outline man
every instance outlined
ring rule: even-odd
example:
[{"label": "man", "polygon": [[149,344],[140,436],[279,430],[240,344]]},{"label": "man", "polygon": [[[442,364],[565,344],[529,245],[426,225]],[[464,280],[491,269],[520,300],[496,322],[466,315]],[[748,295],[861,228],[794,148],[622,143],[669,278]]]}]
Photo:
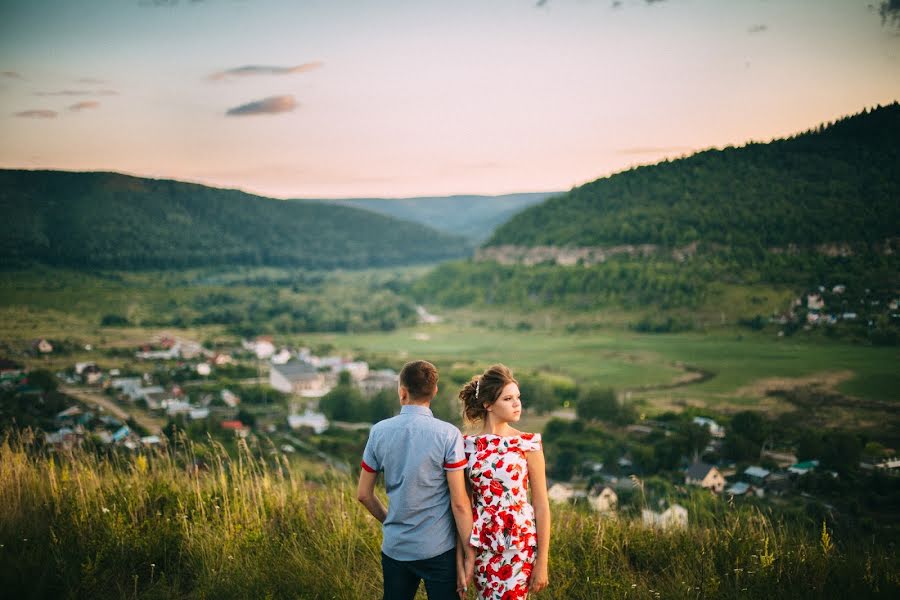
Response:
[{"label": "man", "polygon": [[[474,550],[468,542],[472,526],[471,504],[466,492],[464,470],[466,466],[462,436],[457,428],[434,417],[429,405],[437,393],[438,371],[428,361],[413,361],[405,365],[399,375],[398,393],[401,405],[401,414],[373,425],[364,451],[358,487],[358,499],[383,526],[382,563],[385,600],[412,600],[422,579],[430,600],[449,600],[457,598],[458,589],[463,591],[472,578],[474,566]],[[374,492],[377,472],[382,470],[389,504],[386,509]],[[464,542],[463,574],[457,574],[456,554],[457,538]]]}]

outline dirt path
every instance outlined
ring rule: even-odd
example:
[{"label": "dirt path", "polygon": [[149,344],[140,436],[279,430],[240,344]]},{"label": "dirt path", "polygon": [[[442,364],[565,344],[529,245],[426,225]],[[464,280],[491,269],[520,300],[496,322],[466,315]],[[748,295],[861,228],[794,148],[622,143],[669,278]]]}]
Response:
[{"label": "dirt path", "polygon": [[160,434],[165,423],[159,419],[153,417],[138,409],[128,413],[107,396],[92,389],[88,389],[70,385],[60,385],[59,391],[84,403],[100,405],[107,412],[123,421],[133,418],[137,423],[146,429],[152,434]]}]

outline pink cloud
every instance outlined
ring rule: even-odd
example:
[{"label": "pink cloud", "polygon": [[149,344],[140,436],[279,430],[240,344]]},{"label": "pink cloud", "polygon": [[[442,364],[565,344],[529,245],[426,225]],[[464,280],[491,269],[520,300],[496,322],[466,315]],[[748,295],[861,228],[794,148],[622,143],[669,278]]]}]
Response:
[{"label": "pink cloud", "polygon": [[256,65],[250,65],[226,70],[215,73],[209,76],[209,80],[219,81],[231,78],[235,78],[268,75],[288,75],[302,73],[321,68],[324,64],[321,60],[288,67]]},{"label": "pink cloud", "polygon": [[83,101],[72,105],[68,107],[68,110],[73,111],[81,111],[81,110],[98,108],[100,105],[100,103],[96,101]]},{"label": "pink cloud", "polygon": [[293,96],[285,95],[287,96],[275,96],[241,105],[231,109],[226,112],[226,116],[246,116],[268,114],[276,114],[290,112],[294,110],[298,104]]},{"label": "pink cloud", "polygon": [[15,117],[26,118],[49,119],[57,118],[58,114],[57,111],[42,109],[32,109],[15,113]]}]

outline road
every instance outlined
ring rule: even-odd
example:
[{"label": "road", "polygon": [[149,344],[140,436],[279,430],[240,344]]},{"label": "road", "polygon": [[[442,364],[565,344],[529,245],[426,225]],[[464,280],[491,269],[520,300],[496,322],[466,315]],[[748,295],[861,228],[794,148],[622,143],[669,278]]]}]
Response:
[{"label": "road", "polygon": [[110,398],[92,388],[86,388],[69,385],[59,385],[59,391],[84,403],[99,405],[108,413],[124,421],[132,418],[149,432],[156,435],[160,434],[165,423],[159,419],[155,418],[136,408],[131,413],[127,412]]}]

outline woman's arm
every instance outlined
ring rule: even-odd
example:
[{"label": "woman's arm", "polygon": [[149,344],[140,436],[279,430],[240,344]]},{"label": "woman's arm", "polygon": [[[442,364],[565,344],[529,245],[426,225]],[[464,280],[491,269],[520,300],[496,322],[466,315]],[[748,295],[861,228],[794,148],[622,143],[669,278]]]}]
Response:
[{"label": "woman's arm", "polygon": [[542,449],[526,453],[531,492],[531,500],[535,514],[537,537],[537,551],[530,581],[530,591],[537,592],[543,590],[548,584],[548,569],[550,538],[550,512],[545,473],[545,461]]}]

